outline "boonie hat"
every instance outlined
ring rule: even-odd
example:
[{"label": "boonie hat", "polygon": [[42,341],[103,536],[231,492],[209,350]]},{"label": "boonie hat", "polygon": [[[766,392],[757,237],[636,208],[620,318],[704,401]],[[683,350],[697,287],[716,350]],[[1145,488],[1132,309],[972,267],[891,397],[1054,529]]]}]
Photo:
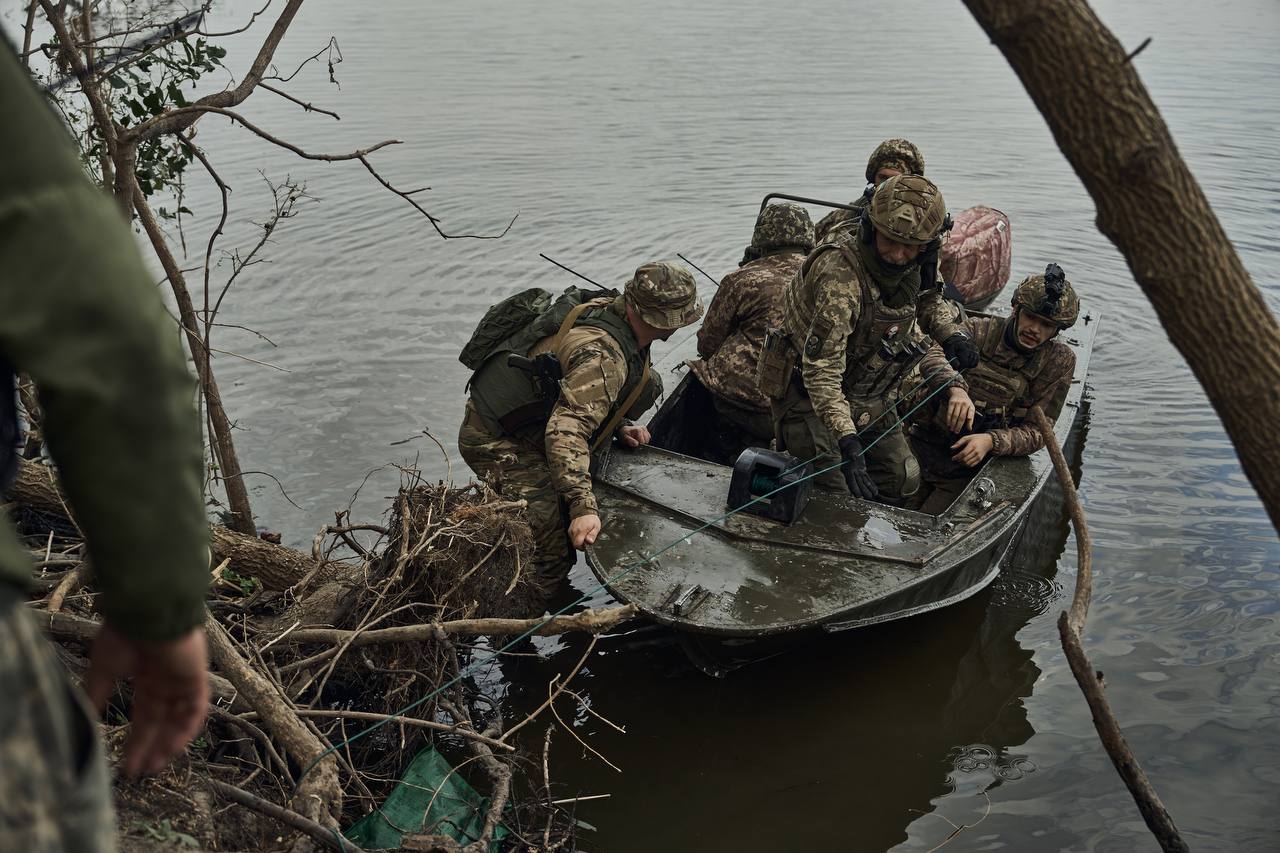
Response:
[{"label": "boonie hat", "polygon": [[627,301],[645,322],[656,328],[669,330],[686,326],[698,320],[703,314],[703,304],[697,293],[695,282],[691,274],[680,266],[667,262],[651,262],[640,266],[625,286],[624,293]]}]

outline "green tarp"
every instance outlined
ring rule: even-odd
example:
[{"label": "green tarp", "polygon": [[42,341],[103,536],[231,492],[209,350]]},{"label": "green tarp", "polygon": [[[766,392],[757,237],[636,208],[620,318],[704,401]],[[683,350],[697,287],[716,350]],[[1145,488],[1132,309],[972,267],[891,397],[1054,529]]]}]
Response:
[{"label": "green tarp", "polygon": [[[368,850],[399,849],[403,835],[435,834],[448,836],[463,844],[474,842],[480,837],[489,801],[477,793],[434,748],[426,748],[415,756],[397,785],[380,808],[360,819],[344,833],[347,839]],[[500,848],[498,840],[506,836],[507,830],[500,824],[495,830],[490,850],[494,853]]]}]

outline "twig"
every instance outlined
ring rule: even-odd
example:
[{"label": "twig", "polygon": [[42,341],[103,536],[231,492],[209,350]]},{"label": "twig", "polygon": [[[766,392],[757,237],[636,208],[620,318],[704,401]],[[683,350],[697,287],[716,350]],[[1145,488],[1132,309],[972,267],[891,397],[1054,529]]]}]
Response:
[{"label": "twig", "polygon": [[282,90],[263,82],[258,87],[276,94],[303,107],[306,112],[318,112],[332,117],[336,120],[341,120],[340,116],[336,113],[313,105],[311,103],[305,102],[293,96]]},{"label": "twig", "polygon": [[[392,719],[396,722],[412,727],[428,729],[458,736],[483,743],[489,746],[509,751],[514,751],[514,747],[497,739],[485,736],[471,728],[456,724],[443,723],[400,715],[342,710],[297,708],[293,711],[300,717],[324,719],[349,719],[376,722]],[[252,719],[256,717],[256,712],[250,712],[240,715],[239,719]]]},{"label": "twig", "polygon": [[57,613],[65,602],[65,598],[77,590],[84,582],[87,573],[86,565],[82,562],[79,566],[67,573],[51,594],[46,609],[52,613]]},{"label": "twig", "polygon": [[362,849],[344,838],[336,830],[324,826],[296,812],[258,797],[232,785],[211,779],[207,781],[211,788],[226,797],[252,810],[276,820],[304,833],[328,847],[346,853],[361,853]]},{"label": "twig", "polygon": [[457,620],[393,627],[363,632],[337,629],[317,628],[304,628],[294,632],[287,640],[291,643],[331,643],[340,644],[350,640],[353,647],[379,643],[435,640],[454,635],[517,635],[527,632],[539,636],[557,635],[576,631],[599,632],[606,631],[635,616],[636,611],[633,604],[599,610],[588,609],[575,614],[543,618],[520,619],[486,618]]},{"label": "twig", "polygon": [[1076,536],[1078,567],[1074,594],[1070,609],[1059,616],[1058,624],[1061,641],[1073,674],[1090,708],[1098,735],[1119,775],[1134,799],[1148,827],[1164,850],[1183,853],[1189,849],[1125,739],[1104,694],[1101,673],[1095,670],[1083,649],[1082,631],[1087,618],[1092,579],[1091,540],[1084,515],[1068,465],[1049,422],[1038,405],[1030,410],[1030,418],[1039,430],[1051,458],[1067,504]]},{"label": "twig", "polygon": [[305,159],[329,162],[333,162],[359,159],[367,164],[366,155],[390,145],[402,144],[400,140],[391,139],[382,141],[366,148],[347,153],[337,154],[316,154],[310,153],[264,130],[246,119],[240,114],[226,107],[197,103],[189,106],[175,108],[166,112],[165,116],[179,117],[209,113],[225,115],[234,122],[238,123],[265,140],[288,150]]},{"label": "twig", "polygon": [[[500,739],[504,742],[508,741],[513,734],[534,720],[545,709],[553,705],[554,701],[567,686],[570,681],[574,678],[589,657],[595,646],[598,639],[597,635],[592,635],[587,647],[580,659],[570,672],[553,692],[549,691],[550,695],[546,701],[519,723],[506,731]],[[559,679],[558,673],[552,684]]]},{"label": "twig", "polygon": [[291,788],[295,784],[287,762],[281,757],[268,736],[258,727],[242,717],[231,713],[216,705],[209,705],[211,715],[247,733],[262,745],[269,757],[281,771],[283,777]]},{"label": "twig", "polygon": [[620,773],[622,772],[620,768],[615,765],[606,758],[597,750],[591,746],[569,726],[563,720],[552,702],[549,707],[556,719],[564,729],[570,733],[583,747],[594,755],[611,768]]},{"label": "twig", "polygon": [[508,224],[500,233],[491,235],[467,234],[450,234],[441,229],[439,219],[431,214],[414,200],[410,195],[422,191],[419,189],[406,192],[398,189],[383,177],[372,165],[365,156],[357,157],[373,177],[387,189],[403,198],[414,208],[428,219],[433,227],[442,238],[449,239],[467,238],[472,239],[499,239],[507,234],[518,217],[520,212],[515,213]]}]

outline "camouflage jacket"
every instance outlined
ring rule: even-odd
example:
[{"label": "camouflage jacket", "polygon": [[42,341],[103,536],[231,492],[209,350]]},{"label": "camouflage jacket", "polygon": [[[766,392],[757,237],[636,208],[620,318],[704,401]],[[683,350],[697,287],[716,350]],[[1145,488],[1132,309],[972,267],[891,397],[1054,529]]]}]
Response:
[{"label": "camouflage jacket", "polygon": [[[873,342],[852,339],[863,311],[877,312],[881,305],[864,305],[860,277],[865,277],[873,300],[880,300],[880,290],[861,261],[857,238],[846,234],[836,238],[836,246],[844,246],[858,263],[852,267],[844,251],[819,247],[784,291],[782,328],[801,356],[801,376],[815,411],[834,436],[857,432],[849,400],[845,395],[846,378],[859,369],[858,354],[875,348]],[[940,348],[932,343],[919,368],[932,391],[949,381],[963,388],[965,384],[949,366]],[[939,324],[932,316],[921,316],[922,305],[917,302],[914,319],[908,318],[911,328],[902,330],[903,336],[917,341]],[[947,310],[947,322],[954,322],[954,316]]]},{"label": "camouflage jacket", "polygon": [[848,203],[858,210],[850,210],[835,208],[821,219],[815,226],[815,242],[819,244],[832,241],[841,233],[851,233],[857,230],[861,210],[868,204],[868,198],[864,195]]},{"label": "camouflage jacket", "polygon": [[[592,491],[590,473],[590,445],[592,437],[608,420],[627,379],[627,362],[621,348],[605,330],[596,327],[578,326],[569,330],[554,351],[562,366],[563,377],[560,383],[560,395],[545,426],[544,447],[555,490],[567,502],[571,518],[597,513],[597,504]],[[535,344],[529,355],[552,351],[553,336]]]},{"label": "camouflage jacket", "polygon": [[782,319],[782,294],[788,282],[798,273],[805,256],[801,251],[783,251],[766,255],[741,267],[725,276],[709,307],[697,337],[699,359],[690,362],[690,367],[703,385],[720,397],[754,410],[768,411],[768,399],[756,386],[756,367],[767,329],[780,327]]},{"label": "camouflage jacket", "polygon": [[[1033,405],[1039,405],[1051,423],[1057,418],[1062,409],[1074,375],[1075,353],[1065,344],[1054,339],[1044,343],[1038,373],[1031,378],[1025,393],[1014,404],[1028,409]],[[1019,456],[1032,454],[1044,446],[1043,438],[1036,427],[1017,419],[1008,427],[988,431],[992,438],[992,455],[1005,456]],[[984,351],[984,364],[989,368],[993,365],[1012,374],[1032,364],[1034,354],[1024,354],[1012,347],[1002,337],[994,349],[994,358],[986,359]],[[1008,319],[1000,318],[971,317],[965,321],[966,328],[978,342],[986,340],[987,336],[1003,329]]]}]

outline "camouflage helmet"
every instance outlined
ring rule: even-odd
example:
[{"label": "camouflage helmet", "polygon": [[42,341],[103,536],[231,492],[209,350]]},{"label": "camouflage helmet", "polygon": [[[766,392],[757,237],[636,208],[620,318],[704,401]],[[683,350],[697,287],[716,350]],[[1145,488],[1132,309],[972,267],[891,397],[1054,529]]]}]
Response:
[{"label": "camouflage helmet", "polygon": [[703,305],[697,293],[695,282],[690,272],[678,265],[667,262],[650,262],[639,267],[623,289],[626,301],[646,323],[658,329],[673,330],[690,324],[702,317]]},{"label": "camouflage helmet", "polygon": [[1049,263],[1043,275],[1030,276],[1023,280],[1016,289],[1011,302],[1013,307],[1024,309],[1055,324],[1060,330],[1069,328],[1076,322],[1079,312],[1079,298],[1059,264]]},{"label": "camouflage helmet", "polygon": [[899,138],[886,139],[879,144],[868,159],[866,171],[866,180],[870,183],[875,181],[876,173],[883,168],[892,168],[903,174],[923,175],[925,171],[924,159],[916,146],[907,140]]},{"label": "camouflage helmet", "polygon": [[807,252],[813,248],[815,241],[815,229],[808,211],[795,203],[784,202],[767,205],[759,214],[754,229],[751,246],[763,252],[786,247],[797,247]]},{"label": "camouflage helmet", "polygon": [[926,245],[941,235],[946,226],[947,214],[945,203],[939,190],[930,180],[918,175],[906,174],[889,178],[877,187],[867,208],[867,215],[873,225],[886,236],[895,241],[911,245]]}]

